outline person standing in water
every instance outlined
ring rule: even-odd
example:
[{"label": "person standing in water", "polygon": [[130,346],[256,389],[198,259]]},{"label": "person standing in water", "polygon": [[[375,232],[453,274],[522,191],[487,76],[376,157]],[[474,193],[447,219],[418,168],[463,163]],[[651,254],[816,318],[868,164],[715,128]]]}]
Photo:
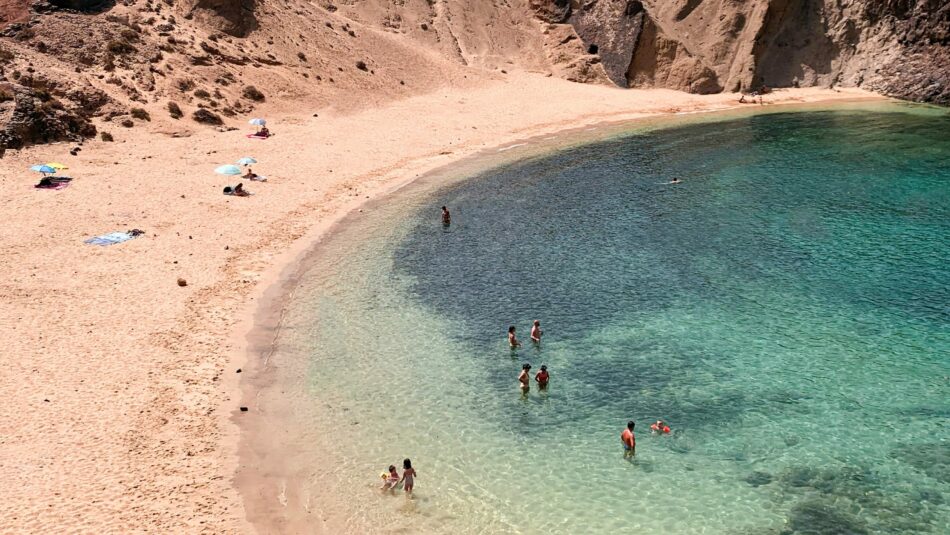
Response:
[{"label": "person standing in water", "polygon": [[526,363],[522,365],[522,370],[518,378],[519,386],[523,393],[527,393],[530,387],[530,375],[529,375],[531,367],[530,363]]},{"label": "person standing in water", "polygon": [[539,389],[544,390],[548,387],[549,375],[546,365],[542,364],[539,372],[535,375],[535,379],[539,386]]},{"label": "person standing in water", "polygon": [[449,211],[446,206],[442,206],[441,221],[444,226],[449,226],[451,223],[451,216]]},{"label": "person standing in water", "polygon": [[540,320],[534,320],[532,328],[530,332],[530,337],[533,343],[540,344],[543,333],[540,327]]},{"label": "person standing in water", "polygon": [[635,422],[633,421],[629,421],[625,430],[621,434],[621,439],[624,450],[624,458],[627,459],[635,456],[635,449],[636,445],[634,432]]},{"label": "person standing in water", "polygon": [[508,330],[508,341],[511,349],[515,349],[521,347],[521,343],[517,339],[515,334],[516,328],[515,326],[510,326]]},{"label": "person standing in water", "polygon": [[406,493],[407,497],[411,497],[414,484],[414,479],[417,475],[416,471],[412,467],[411,460],[407,458],[403,463],[404,473],[403,471],[401,482]]}]

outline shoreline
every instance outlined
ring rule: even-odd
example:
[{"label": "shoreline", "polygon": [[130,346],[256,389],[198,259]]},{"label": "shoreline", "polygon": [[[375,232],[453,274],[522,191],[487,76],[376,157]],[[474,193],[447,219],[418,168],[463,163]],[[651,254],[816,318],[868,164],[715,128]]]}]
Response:
[{"label": "shoreline", "polygon": [[[277,136],[267,141],[248,141],[242,131],[222,132],[161,116],[127,131],[107,122],[98,126],[114,132],[116,142],[86,141],[80,156],[65,155],[72,144],[56,143],[8,153],[0,163],[0,184],[12,193],[0,207],[7,224],[0,240],[7,279],[2,290],[6,303],[0,318],[9,327],[7,371],[0,379],[0,390],[8,400],[0,428],[9,463],[0,463],[0,519],[13,531],[54,532],[68,526],[83,532],[253,532],[245,511],[246,500],[232,483],[239,466],[241,383],[249,360],[247,338],[260,302],[305,250],[368,198],[377,199],[431,171],[480,153],[516,144],[524,138],[643,116],[740,107],[732,94],[698,96],[666,90],[628,90],[572,83],[535,74],[513,73],[504,79],[480,82],[464,88],[450,87],[350,114],[308,103],[270,104],[261,108]],[[245,198],[223,197],[220,187],[236,181],[213,174],[213,168],[243,156],[258,158],[254,170],[270,177],[267,183],[246,184],[255,195]],[[834,91],[808,88],[776,92],[762,111],[781,109],[771,103],[889,99],[859,90]],[[42,162],[65,162],[74,181],[63,191],[34,190],[26,169]],[[96,247],[82,243],[89,237],[135,227],[147,234],[119,245]],[[520,146],[501,153],[517,157]]]},{"label": "shoreline", "polygon": [[[802,102],[794,98],[763,106],[740,105],[717,107],[713,106],[687,111],[646,111],[583,117],[580,125],[564,127],[542,124],[520,130],[496,145],[471,150],[433,166],[412,177],[385,182],[362,198],[332,213],[297,241],[269,267],[243,311],[240,326],[234,333],[240,340],[231,364],[244,370],[237,385],[242,405],[254,411],[260,392],[272,384],[274,368],[269,367],[269,358],[275,352],[287,307],[300,281],[309,268],[309,259],[320,252],[322,244],[334,237],[350,218],[420,183],[431,185],[438,180],[442,188],[448,175],[460,175],[453,180],[470,180],[478,173],[528,158],[538,157],[573,146],[599,142],[614,135],[629,131],[639,125],[646,129],[672,127],[671,122],[681,119],[693,122],[726,120],[721,116],[733,113],[739,116],[797,111],[796,107],[831,107],[864,102],[884,102],[892,99],[869,94],[840,97],[831,94],[819,99]],[[243,498],[245,509],[250,505],[261,512],[245,517],[251,526],[266,529],[317,529],[339,532],[340,526],[315,526],[317,519],[288,513],[284,486],[281,492],[283,515],[275,515],[262,496],[252,497],[252,490],[261,488],[262,478],[238,469],[234,484]],[[246,450],[255,432],[254,423],[240,423],[247,416],[233,409],[228,422],[238,430],[233,450],[239,465],[248,457],[260,461]],[[254,362],[255,357],[264,359],[263,365]],[[460,165],[465,171],[455,171]]]}]

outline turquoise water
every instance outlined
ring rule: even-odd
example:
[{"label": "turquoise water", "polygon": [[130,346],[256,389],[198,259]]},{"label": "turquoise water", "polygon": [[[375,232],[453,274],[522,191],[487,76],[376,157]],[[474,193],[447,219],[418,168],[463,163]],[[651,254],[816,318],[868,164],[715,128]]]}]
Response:
[{"label": "turquoise water", "polygon": [[[497,168],[474,179],[396,196],[355,219],[319,249],[289,308],[277,356],[281,387],[264,394],[275,405],[288,406],[281,442],[287,477],[299,479],[291,498],[357,532],[518,533],[599,533],[628,528],[643,533],[946,533],[950,518],[950,116],[942,112],[895,106],[880,109],[769,114],[663,129],[642,130]],[[419,473],[415,500],[380,495],[375,489],[379,472],[409,456]],[[552,387],[522,396],[515,383],[522,362],[549,365]],[[507,325],[516,325],[524,342],[532,319],[543,321],[545,344],[510,352],[505,342]],[[638,457],[624,461],[618,437],[628,419],[637,420]],[[660,417],[671,423],[671,436],[650,436],[648,424]],[[445,203],[454,211],[450,229],[438,224],[438,208]]]}]

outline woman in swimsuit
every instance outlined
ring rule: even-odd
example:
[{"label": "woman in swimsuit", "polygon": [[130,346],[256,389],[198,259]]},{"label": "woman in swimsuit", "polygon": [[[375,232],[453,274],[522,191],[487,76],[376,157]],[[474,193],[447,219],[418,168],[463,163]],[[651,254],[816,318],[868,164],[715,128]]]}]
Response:
[{"label": "woman in swimsuit", "polygon": [[521,343],[517,339],[515,334],[516,328],[515,326],[510,326],[508,330],[508,341],[511,348],[513,349],[521,347]]},{"label": "woman in swimsuit", "polygon": [[524,363],[522,369],[522,370],[518,378],[520,388],[523,392],[527,392],[529,389],[530,379],[530,375],[529,375],[531,367],[530,363]]},{"label": "woman in swimsuit", "polygon": [[401,481],[404,485],[403,487],[408,497],[411,497],[414,483],[414,479],[417,475],[416,471],[412,467],[410,459],[406,458],[403,463],[404,470]]},{"label": "woman in swimsuit", "polygon": [[544,390],[548,387],[549,375],[546,365],[542,365],[539,372],[536,374],[535,379],[539,386],[540,390]]}]

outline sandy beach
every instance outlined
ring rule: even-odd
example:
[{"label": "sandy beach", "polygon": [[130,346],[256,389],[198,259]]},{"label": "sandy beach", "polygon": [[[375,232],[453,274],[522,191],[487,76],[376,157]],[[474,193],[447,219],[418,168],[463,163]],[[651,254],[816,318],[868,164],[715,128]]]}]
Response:
[{"label": "sandy beach", "polygon": [[[666,90],[631,90],[576,84],[527,72],[354,111],[271,103],[254,113],[267,117],[275,137],[262,141],[244,137],[253,128],[224,132],[164,119],[130,130],[112,128],[116,143],[86,142],[78,156],[68,155],[72,144],[59,143],[8,153],[0,162],[0,185],[7,193],[2,204],[2,268],[8,274],[0,290],[4,304],[0,316],[7,340],[0,385],[5,401],[0,418],[0,524],[10,533],[200,533],[251,533],[242,496],[234,485],[240,429],[240,368],[247,368],[246,338],[261,298],[293,260],[346,214],[432,170],[490,148],[505,147],[526,138],[599,123],[662,114],[718,110],[739,106],[733,93],[701,96]],[[782,90],[765,97],[766,107],[789,103],[881,98],[858,89],[808,89]],[[214,168],[248,155],[258,159],[254,171],[267,177],[267,183],[243,182],[254,195],[244,198],[222,196],[222,188],[239,180],[214,174]],[[60,191],[35,190],[31,165],[52,161],[66,164],[73,183]],[[92,236],[135,228],[145,230],[144,236],[105,248],[82,243]]]}]

